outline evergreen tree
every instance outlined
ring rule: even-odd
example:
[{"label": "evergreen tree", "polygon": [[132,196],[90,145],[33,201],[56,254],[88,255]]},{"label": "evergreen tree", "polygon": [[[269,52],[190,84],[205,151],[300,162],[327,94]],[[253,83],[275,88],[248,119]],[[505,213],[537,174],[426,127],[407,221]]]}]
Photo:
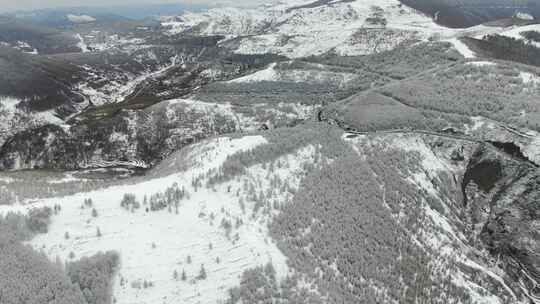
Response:
[{"label": "evergreen tree", "polygon": [[182,270],[181,279],[182,281],[186,281],[187,280],[187,276],[184,269]]},{"label": "evergreen tree", "polygon": [[196,278],[199,280],[205,280],[207,278],[207,274],[205,268],[204,269],[204,264],[201,264],[201,266],[198,277]]}]

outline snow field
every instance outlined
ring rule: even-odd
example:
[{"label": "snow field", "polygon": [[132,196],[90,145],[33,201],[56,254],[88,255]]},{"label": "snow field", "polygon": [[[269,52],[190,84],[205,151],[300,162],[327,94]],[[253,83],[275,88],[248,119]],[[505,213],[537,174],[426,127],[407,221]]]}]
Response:
[{"label": "snow field", "polygon": [[[64,261],[92,255],[100,251],[116,250],[121,256],[121,265],[114,282],[114,296],[118,304],[169,303],[218,303],[226,298],[228,289],[237,285],[244,270],[271,262],[282,279],[288,272],[286,259],[269,237],[267,225],[271,215],[275,213],[251,212],[254,206],[246,194],[245,185],[253,186],[257,192],[271,193],[272,203],[284,204],[292,197],[292,193],[271,189],[270,179],[278,177],[291,188],[298,187],[303,171],[303,164],[313,160],[314,147],[307,147],[277,160],[278,165],[271,172],[267,163],[249,167],[247,174],[230,181],[208,188],[204,186],[195,190],[191,184],[192,180],[218,168],[230,154],[251,149],[267,142],[262,136],[247,136],[238,139],[218,138],[195,145],[184,160],[192,164],[187,171],[133,185],[115,186],[107,189],[60,198],[41,200],[30,205],[0,206],[0,212],[17,211],[25,212],[32,207],[60,205],[62,209],[53,219],[49,233],[37,236],[29,243],[48,255],[53,260],[57,257]],[[185,188],[190,195],[180,203],[177,215],[174,209],[151,212],[145,212],[146,205],[132,212],[121,207],[120,202],[124,193],[133,193],[142,204],[144,196],[163,191],[174,183]],[[221,225],[223,220],[229,221],[233,227],[229,236]],[[202,265],[206,268],[207,280],[197,279]],[[85,198],[93,198],[92,207],[82,207]],[[93,207],[97,211],[98,217],[91,216]],[[245,211],[239,203],[241,197],[245,203]],[[184,270],[187,278],[184,282],[181,277]],[[175,271],[179,274],[177,280],[173,276]]]}]

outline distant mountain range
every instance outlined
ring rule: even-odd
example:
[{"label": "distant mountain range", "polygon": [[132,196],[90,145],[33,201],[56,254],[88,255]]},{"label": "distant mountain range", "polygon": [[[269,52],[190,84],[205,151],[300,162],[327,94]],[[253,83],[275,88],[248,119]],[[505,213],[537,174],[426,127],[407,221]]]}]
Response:
[{"label": "distant mountain range", "polygon": [[141,20],[158,16],[167,15],[177,15],[187,10],[192,11],[200,11],[208,7],[203,5],[169,4],[142,4],[138,5],[126,5],[95,7],[78,7],[56,8],[23,11],[19,11],[3,14],[5,15],[43,25],[54,27],[62,27],[74,24],[73,18],[69,18],[69,16],[87,16],[92,17],[95,21],[100,22],[122,21],[129,20]]}]

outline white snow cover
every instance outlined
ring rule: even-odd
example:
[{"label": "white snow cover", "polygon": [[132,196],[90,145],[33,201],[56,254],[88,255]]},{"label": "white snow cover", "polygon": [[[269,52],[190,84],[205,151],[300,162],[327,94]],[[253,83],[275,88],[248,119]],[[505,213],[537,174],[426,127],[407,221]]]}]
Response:
[{"label": "white snow cover", "polygon": [[[218,8],[199,13],[186,13],[180,16],[165,18],[162,23],[171,35],[194,29],[204,35],[223,35],[227,38],[221,43],[232,48],[238,53],[249,54],[274,53],[296,58],[333,51],[342,55],[361,55],[375,53],[393,49],[402,43],[410,41],[426,41],[430,39],[449,41],[468,58],[474,57],[473,53],[456,38],[465,36],[482,37],[487,34],[499,32],[503,29],[497,27],[477,26],[466,29],[451,29],[437,25],[432,19],[414,10],[402,5],[398,0],[370,0],[336,1],[316,7],[296,8],[301,5],[314,2],[310,1],[303,2],[291,0],[287,0],[271,5],[266,5],[253,9],[243,8]],[[386,25],[372,24],[373,16],[378,16],[387,21]]]},{"label": "white snow cover", "polygon": [[88,23],[96,21],[96,20],[94,17],[86,15],[81,15],[69,14],[66,16],[68,19],[68,20],[74,23]]},{"label": "white snow cover", "polygon": [[[42,250],[52,259],[68,260],[71,252],[75,253],[75,259],[85,256],[90,256],[100,251],[115,250],[121,254],[121,266],[114,283],[114,296],[118,303],[135,304],[160,303],[216,303],[226,298],[228,289],[238,285],[240,275],[244,270],[272,262],[280,279],[289,272],[286,263],[286,259],[269,237],[266,225],[269,219],[260,213],[253,218],[250,211],[244,213],[238,201],[237,191],[243,194],[243,185],[248,182],[259,181],[256,191],[265,191],[270,185],[267,168],[261,165],[250,167],[246,175],[212,188],[201,187],[197,191],[190,185],[193,179],[219,167],[229,155],[250,149],[267,142],[265,138],[258,136],[246,136],[241,138],[217,138],[194,145],[181,161],[191,163],[186,171],[132,185],[117,186],[97,191],[60,198],[39,200],[31,205],[0,206],[0,214],[10,211],[26,212],[30,208],[46,205],[60,204],[63,210],[54,217],[48,233],[36,236],[29,244]],[[134,193],[141,202],[144,195],[150,195],[164,190],[174,183],[186,188],[189,198],[182,201],[177,214],[167,211],[145,212],[144,207],[134,212],[128,211],[119,206],[124,193]],[[286,183],[294,188],[298,186],[304,162],[313,162],[314,147],[307,147],[294,154],[282,157],[279,161],[287,161],[288,166],[276,169],[273,174],[281,176]],[[233,229],[233,234],[238,233],[238,242],[228,238],[220,224],[223,219],[231,220],[232,224],[236,218],[242,219],[243,225]],[[80,208],[85,198],[92,198],[94,207],[99,215],[95,219],[91,214],[91,208]],[[280,203],[286,203],[292,194],[283,193],[272,198]],[[207,271],[207,280],[196,280],[202,264]],[[132,284],[145,282],[153,282],[153,288],[134,288]],[[173,279],[175,269],[180,275],[185,269],[187,281]],[[246,199],[246,210],[252,210],[252,203]],[[97,236],[98,227],[102,236]],[[186,262],[189,255],[192,263]],[[69,238],[64,238],[67,231]]]},{"label": "white snow cover", "polygon": [[470,49],[466,44],[459,40],[459,38],[453,38],[449,40],[447,40],[447,41],[453,44],[454,48],[461,54],[466,58],[474,58],[476,57],[475,53],[471,50]]},{"label": "white snow cover", "polygon": [[473,61],[466,64],[471,65],[478,67],[480,67],[493,66],[497,64],[495,62],[487,61]]},{"label": "white snow cover", "polygon": [[527,72],[520,72],[520,77],[525,84],[531,84],[536,85],[540,84],[540,77],[539,75],[535,75],[531,73]]},{"label": "white snow cover", "polygon": [[[126,82],[122,82],[111,80],[104,86],[98,89],[92,88],[90,84],[85,82],[78,83],[77,89],[81,94],[85,96],[88,102],[90,102],[94,105],[101,105],[111,103],[118,103],[123,101],[128,96],[135,92],[138,85],[147,80],[158,77],[166,73],[180,63],[179,58],[173,57],[169,63],[154,71],[145,72],[140,75],[134,75],[130,73],[126,73],[126,76],[130,79]],[[90,75],[99,73],[94,71],[88,66],[82,66]],[[86,45],[81,45],[80,48],[86,48]]]},{"label": "white snow cover", "polygon": [[[516,27],[511,27],[510,29],[503,31],[500,33],[501,35],[521,40],[522,40],[526,39],[521,35],[521,33],[529,31],[535,31],[540,32],[540,24],[535,24],[531,25]],[[540,48],[540,42],[531,41],[530,43],[535,46]]]},{"label": "white snow cover", "polygon": [[531,21],[535,19],[531,14],[524,12],[520,12],[522,11],[518,12],[515,15],[516,18],[524,20]]},{"label": "white snow cover", "polygon": [[77,47],[79,47],[83,53],[88,52],[89,52],[88,46],[87,45],[84,40],[84,39],[80,34],[76,34],[75,37],[80,41],[77,43]]},{"label": "white snow cover", "polygon": [[56,116],[54,110],[52,110],[41,112],[30,112],[23,110],[17,108],[17,105],[23,101],[12,97],[0,97],[0,146],[7,137],[30,126],[37,126],[47,124],[63,125],[64,121]]},{"label": "white snow cover", "polygon": [[246,83],[266,81],[277,81],[279,76],[278,75],[276,69],[275,71],[276,63],[271,63],[267,68],[245,76],[231,80],[230,83]]},{"label": "white snow cover", "polygon": [[[224,116],[230,118],[236,122],[236,127],[241,130],[249,130],[253,131],[258,129],[260,125],[255,119],[234,111],[232,105],[229,103],[211,103],[193,99],[175,99],[167,101],[167,119],[172,122],[180,120],[185,113],[194,112],[208,114],[202,119],[204,124],[212,123],[212,121],[207,119],[207,117],[214,117],[217,115]],[[181,116],[177,115],[176,108],[178,106],[184,108],[185,112],[180,110]],[[195,128],[193,131],[197,131]]]},{"label": "white snow cover", "polygon": [[[414,39],[427,39],[434,35],[451,36],[457,30],[450,30],[437,25],[429,18],[401,5],[397,0],[357,0],[352,2],[346,1],[312,8],[292,9],[299,5],[298,1],[283,1],[274,6],[269,5],[255,9],[223,8],[212,9],[202,13],[188,13],[176,18],[171,18],[163,22],[171,34],[179,33],[198,25],[203,25],[201,31],[205,35],[220,34],[232,38],[240,36],[250,36],[241,38],[237,49],[237,53],[262,53],[271,52],[285,55],[294,58],[323,53],[332,50],[345,55],[366,54],[394,48],[402,42]],[[383,10],[382,16],[389,24],[385,27],[371,25],[365,20],[377,12],[377,6]]]},{"label": "white snow cover", "polygon": [[3,97],[5,98],[0,98],[0,110],[15,111],[16,109],[16,107],[21,101],[15,98],[7,97]]}]

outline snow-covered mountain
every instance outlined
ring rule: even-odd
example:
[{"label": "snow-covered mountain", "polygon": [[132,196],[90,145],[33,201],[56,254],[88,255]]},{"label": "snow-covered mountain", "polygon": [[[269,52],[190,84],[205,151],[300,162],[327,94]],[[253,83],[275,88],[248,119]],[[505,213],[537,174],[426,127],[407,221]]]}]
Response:
[{"label": "snow-covered mountain", "polygon": [[[446,28],[436,18],[393,0],[308,1],[288,0],[262,6],[256,9],[224,8],[161,18],[159,26],[136,25],[128,30],[87,27],[76,34],[82,52],[50,55],[26,54],[8,44],[0,56],[0,96],[0,216],[0,250],[7,258],[0,265],[0,302],[9,304],[34,303],[72,303],[60,280],[84,303],[143,304],[166,303],[540,303],[540,240],[539,236],[540,94],[540,30],[533,20],[496,22],[467,28]],[[12,271],[35,251],[19,254],[21,242],[42,253],[40,272],[55,280],[20,282],[16,279],[33,277],[31,267],[22,275],[3,273],[2,266]],[[118,263],[98,262],[86,281],[73,269],[104,257],[98,252],[117,252]],[[20,290],[3,291],[3,287],[22,283]],[[47,292],[29,292],[38,285]]]},{"label": "snow-covered mountain", "polygon": [[339,55],[363,55],[386,51],[399,47],[404,47],[422,41],[454,38],[476,32],[477,36],[496,30],[480,26],[469,29],[450,29],[436,24],[436,19],[404,5],[399,0],[389,0],[369,1],[357,0],[353,1],[287,1],[274,5],[267,5],[252,9],[212,9],[204,13],[187,13],[179,17],[164,18],[163,26],[167,27],[170,35],[189,32],[204,35],[223,35],[227,38],[220,43],[224,46],[242,54],[258,54],[270,52],[294,58],[316,55],[333,52]]},{"label": "snow-covered mountain", "polygon": [[189,31],[204,35],[223,35],[227,37],[221,44],[234,50],[238,53],[255,54],[270,52],[296,58],[320,54],[333,51],[340,55],[360,55],[389,50],[401,45],[427,38],[431,35],[443,31],[430,18],[422,16],[410,9],[401,5],[398,1],[376,1],[319,1],[312,5],[310,1],[285,2],[274,6],[266,6],[250,10],[242,9],[213,9],[205,13],[189,14],[163,22],[164,26],[170,28],[168,33],[173,34]]}]

